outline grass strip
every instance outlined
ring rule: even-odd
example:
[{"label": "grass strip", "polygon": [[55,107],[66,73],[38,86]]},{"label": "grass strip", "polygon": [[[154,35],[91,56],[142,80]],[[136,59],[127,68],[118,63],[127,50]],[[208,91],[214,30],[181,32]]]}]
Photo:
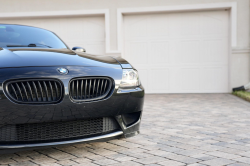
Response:
[{"label": "grass strip", "polygon": [[244,91],[236,91],[232,93],[232,94],[241,98],[245,100],[250,102],[250,92]]}]

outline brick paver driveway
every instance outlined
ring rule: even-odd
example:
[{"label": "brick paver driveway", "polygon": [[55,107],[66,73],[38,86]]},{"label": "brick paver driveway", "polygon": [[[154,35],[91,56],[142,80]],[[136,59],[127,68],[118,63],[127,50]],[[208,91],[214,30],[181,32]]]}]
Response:
[{"label": "brick paver driveway", "polygon": [[222,165],[241,166],[250,165],[250,131],[249,127],[250,121],[250,104],[229,94],[177,94],[173,95],[147,95],[146,97],[143,117],[140,135],[126,139],[114,140],[107,142],[82,144],[62,146],[55,148],[50,148],[31,151],[19,152],[14,154],[0,155],[0,163],[4,165],[22,165],[26,166],[41,165],[51,166],[70,165],[93,166],[99,165],[128,166],[146,165],[151,166],[164,165],[168,166],[187,165],[192,166],[213,165],[218,166]]}]

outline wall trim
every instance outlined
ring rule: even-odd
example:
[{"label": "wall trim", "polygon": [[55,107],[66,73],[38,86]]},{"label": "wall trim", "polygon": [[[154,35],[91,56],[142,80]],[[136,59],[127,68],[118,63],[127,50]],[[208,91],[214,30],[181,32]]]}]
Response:
[{"label": "wall trim", "polygon": [[43,18],[56,17],[75,16],[89,16],[100,15],[104,15],[105,23],[105,44],[106,52],[107,54],[112,53],[118,53],[114,50],[115,51],[110,50],[110,20],[109,9],[101,9],[99,10],[83,10],[65,11],[51,11],[33,12],[25,12],[7,13],[1,13],[0,18],[1,19],[6,19],[25,18]]},{"label": "wall trim", "polygon": [[231,46],[233,47],[237,47],[237,2],[227,2],[225,3],[215,3],[187,5],[175,6],[162,6],[156,7],[126,8],[121,8],[117,9],[117,39],[118,51],[122,53],[123,39],[123,31],[122,27],[123,23],[123,18],[124,14],[129,14],[148,13],[163,12],[184,11],[192,11],[207,10],[226,9],[230,9],[231,13],[230,12],[231,32]]},{"label": "wall trim", "polygon": [[250,48],[233,48],[232,51],[233,54],[249,54],[250,52]]}]

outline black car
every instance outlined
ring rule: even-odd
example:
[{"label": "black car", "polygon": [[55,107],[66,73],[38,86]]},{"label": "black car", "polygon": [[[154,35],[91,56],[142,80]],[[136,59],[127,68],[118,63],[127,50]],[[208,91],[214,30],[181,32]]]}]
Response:
[{"label": "black car", "polygon": [[83,48],[79,47],[75,47],[71,50],[56,34],[50,31],[34,27],[20,25],[0,24],[0,149],[19,148],[23,148],[58,145],[91,141],[100,141],[123,137],[130,137],[138,134],[143,107],[144,95],[144,88],[140,83],[138,73],[135,68],[125,60],[120,57],[100,56],[87,54]]}]

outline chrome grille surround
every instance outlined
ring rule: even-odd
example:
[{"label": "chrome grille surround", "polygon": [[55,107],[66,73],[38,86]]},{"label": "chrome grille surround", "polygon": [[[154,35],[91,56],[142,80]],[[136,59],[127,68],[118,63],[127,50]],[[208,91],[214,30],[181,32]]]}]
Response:
[{"label": "chrome grille surround", "polygon": [[85,102],[101,100],[107,98],[114,88],[114,80],[108,77],[82,77],[80,78],[76,78],[72,79],[69,83],[69,91],[70,97],[73,101],[78,102]]},{"label": "chrome grille surround", "polygon": [[20,104],[54,104],[60,102],[63,98],[64,94],[63,83],[60,81],[56,79],[45,79],[41,78],[35,79],[36,78],[32,79],[23,79],[11,80],[5,81],[3,86],[5,95],[9,98],[12,102]]}]

